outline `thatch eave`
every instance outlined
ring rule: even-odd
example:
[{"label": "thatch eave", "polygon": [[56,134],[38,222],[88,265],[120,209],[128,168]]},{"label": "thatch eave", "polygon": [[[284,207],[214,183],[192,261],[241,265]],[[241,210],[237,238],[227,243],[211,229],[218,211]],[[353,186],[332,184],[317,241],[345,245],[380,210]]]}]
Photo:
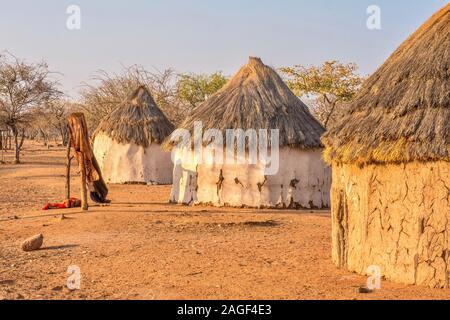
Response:
[{"label": "thatch eave", "polygon": [[355,99],[349,106],[349,112],[321,138],[326,147],[325,158],[328,162],[365,164],[380,163],[403,163],[415,161],[449,161],[450,157],[450,3],[432,17],[403,43],[391,56],[365,83]]}]

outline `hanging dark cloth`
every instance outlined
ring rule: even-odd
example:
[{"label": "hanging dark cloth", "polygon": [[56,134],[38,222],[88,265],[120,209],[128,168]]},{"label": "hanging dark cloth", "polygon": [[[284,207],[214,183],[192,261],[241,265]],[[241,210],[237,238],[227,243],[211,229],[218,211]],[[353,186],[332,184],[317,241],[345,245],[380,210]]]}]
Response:
[{"label": "hanging dark cloth", "polygon": [[84,163],[86,170],[86,174],[87,184],[91,200],[97,203],[110,203],[107,199],[108,189],[102,177],[100,168],[91,148],[88,131],[84,115],[83,113],[74,113],[68,116],[68,123],[71,145],[75,152],[79,165],[82,159],[81,154],[84,154]]}]

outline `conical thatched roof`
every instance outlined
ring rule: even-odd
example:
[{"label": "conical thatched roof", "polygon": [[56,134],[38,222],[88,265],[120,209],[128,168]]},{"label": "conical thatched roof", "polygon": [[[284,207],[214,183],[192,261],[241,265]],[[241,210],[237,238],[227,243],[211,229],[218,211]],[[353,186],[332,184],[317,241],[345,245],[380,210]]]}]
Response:
[{"label": "conical thatched roof", "polygon": [[107,116],[103,119],[96,130],[95,134],[102,132],[106,134],[119,143],[133,143],[147,148],[151,143],[156,143],[161,144],[164,139],[172,133],[174,129],[173,125],[159,108],[149,92],[145,86],[140,86],[120,105],[116,108]]},{"label": "conical thatched roof", "polygon": [[280,146],[290,146],[308,149],[318,148],[322,147],[320,137],[325,130],[310,113],[306,105],[294,95],[276,72],[271,68],[263,64],[259,58],[250,57],[249,62],[239,70],[237,74],[220,90],[205,102],[197,107],[187,119],[179,127],[192,130],[195,121],[202,121],[203,130],[212,129],[219,129],[223,132],[227,129],[241,129],[245,130],[252,129],[279,129]]},{"label": "conical thatched roof", "polygon": [[450,162],[450,3],[438,12],[404,42],[380,68],[368,79],[350,107],[349,112],[339,123],[322,137],[326,147],[325,157],[329,161],[364,164],[376,163],[445,160]]}]

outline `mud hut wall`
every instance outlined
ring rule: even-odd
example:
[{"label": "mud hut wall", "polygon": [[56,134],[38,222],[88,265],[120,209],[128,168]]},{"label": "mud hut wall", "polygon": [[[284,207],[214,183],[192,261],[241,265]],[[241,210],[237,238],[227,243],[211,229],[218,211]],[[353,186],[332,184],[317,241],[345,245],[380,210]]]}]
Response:
[{"label": "mud hut wall", "polygon": [[376,165],[361,167],[354,165],[333,165],[333,182],[331,191],[332,213],[332,255],[334,264],[364,275],[368,267],[372,265],[379,266],[383,275],[388,279],[404,283],[423,285],[434,287],[447,287],[449,283],[450,244],[449,240],[450,198],[450,163],[445,161],[440,162]]}]

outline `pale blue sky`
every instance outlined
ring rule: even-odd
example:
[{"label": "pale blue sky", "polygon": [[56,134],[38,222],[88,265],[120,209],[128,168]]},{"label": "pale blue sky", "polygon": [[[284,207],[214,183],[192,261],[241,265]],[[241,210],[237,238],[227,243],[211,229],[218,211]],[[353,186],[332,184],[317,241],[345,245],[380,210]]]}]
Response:
[{"label": "pale blue sky", "polygon": [[[0,51],[7,50],[19,57],[32,61],[45,59],[52,69],[63,73],[61,80],[65,91],[75,97],[80,83],[88,80],[95,70],[118,71],[121,65],[141,64],[149,68],[154,67],[161,69],[172,67],[181,72],[212,72],[221,70],[228,75],[234,74],[250,55],[260,56],[265,63],[277,67],[298,64],[319,64],[328,59],[336,59],[346,62],[356,62],[360,67],[362,75],[372,73],[404,39],[449,0],[231,0],[224,1],[204,0],[69,0],[0,0]],[[66,27],[66,8],[71,4],[80,5],[82,16],[81,30],[69,31]],[[366,27],[366,9],[371,4],[381,7],[382,31],[369,31]]]}]

